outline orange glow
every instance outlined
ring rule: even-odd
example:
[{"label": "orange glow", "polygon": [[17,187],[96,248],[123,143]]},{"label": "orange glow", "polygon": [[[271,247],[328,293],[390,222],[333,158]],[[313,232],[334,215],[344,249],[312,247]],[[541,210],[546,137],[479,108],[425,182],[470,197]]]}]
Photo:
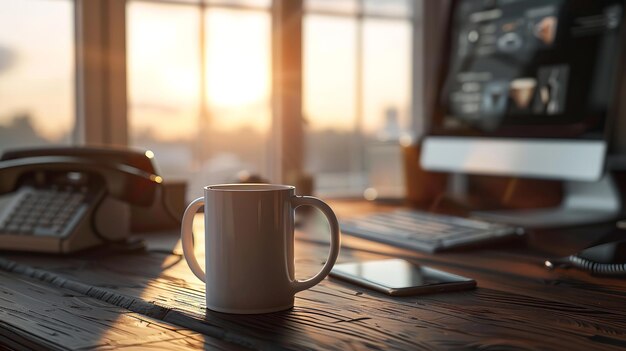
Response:
[{"label": "orange glow", "polygon": [[27,116],[36,134],[50,142],[55,142],[69,137],[74,126],[74,31],[73,27],[74,9],[73,3],[69,1],[2,1],[0,11],[0,127],[11,125],[17,116]]},{"label": "orange glow", "polygon": [[[201,38],[205,37],[205,98],[210,128],[217,131],[238,129],[249,127],[268,134],[271,121],[271,16],[269,11],[245,11],[222,8],[209,8],[203,20],[198,7],[151,2],[129,1],[127,6],[127,59],[129,110],[129,124],[132,135],[148,134],[160,141],[190,140],[198,137],[201,99]],[[0,28],[15,28],[10,31],[0,31],[0,46],[14,54],[14,62],[0,71],[0,126],[10,125],[15,117],[21,114],[28,114],[38,135],[54,141],[70,134],[74,123],[73,5],[68,1],[15,1],[4,4],[0,17]],[[356,122],[356,19],[306,14],[303,26],[303,112],[310,130],[352,130]],[[363,95],[363,125],[367,133],[375,132],[384,120],[384,110],[390,106],[398,110],[401,119],[406,119],[410,105],[409,87],[410,71],[410,24],[368,20],[365,24]],[[53,40],[42,40],[42,33],[48,33]],[[205,21],[205,31],[200,35],[201,21]]]},{"label": "orange glow", "polygon": [[164,72],[164,79],[165,83],[168,88],[168,93],[178,100],[183,100],[186,98],[192,97],[198,93],[200,81],[198,76],[196,70],[184,67],[174,67],[171,69]]},{"label": "orange glow", "polygon": [[[256,103],[268,99],[270,90],[269,33],[270,22],[268,16],[259,16],[259,14],[222,9],[210,11],[207,15],[207,37],[208,41],[206,65],[207,96],[209,104],[213,104],[220,107],[234,107]],[[262,29],[267,34],[263,40],[251,40],[251,33],[257,32]]]},{"label": "orange glow", "polygon": [[[130,2],[128,11],[129,55],[129,72],[130,120],[133,132],[147,131],[160,140],[190,139],[197,136],[200,116],[201,68],[201,15],[197,7],[135,2]],[[245,126],[264,131],[270,127],[270,79],[271,75],[270,36],[271,23],[269,13],[264,11],[241,11],[215,8],[207,10],[204,20],[205,72],[205,98],[209,122],[214,130],[238,129]]]}]

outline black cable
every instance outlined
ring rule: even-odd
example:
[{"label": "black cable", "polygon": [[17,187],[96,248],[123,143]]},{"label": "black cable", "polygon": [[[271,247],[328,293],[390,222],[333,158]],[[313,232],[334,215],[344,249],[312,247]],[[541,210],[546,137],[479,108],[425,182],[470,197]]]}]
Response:
[{"label": "black cable", "polygon": [[146,249],[146,252],[154,253],[158,253],[170,255],[177,256],[182,258],[183,256],[182,254],[174,252],[173,250],[163,249]]},{"label": "black cable", "polygon": [[96,219],[97,213],[108,195],[105,191],[95,204],[92,210],[90,221],[91,230],[97,238],[101,241],[103,245],[110,249],[120,252],[126,252],[124,253],[132,252],[145,251],[146,249],[145,241],[141,239],[137,239],[133,241],[129,240],[129,238],[113,239],[106,236],[101,232],[99,230],[97,226]]},{"label": "black cable", "polygon": [[94,235],[104,243],[111,244],[117,244],[121,243],[125,241],[125,239],[119,239],[115,240],[107,237],[99,231],[97,227],[96,220],[97,213],[105,199],[107,195],[106,191],[97,201],[92,211],[90,221],[91,228]]},{"label": "black cable", "polygon": [[607,275],[626,275],[626,263],[616,263],[612,264],[595,262],[575,255],[568,256],[568,259],[572,266],[585,270],[589,271],[596,274]]},{"label": "black cable", "polygon": [[548,260],[543,263],[545,267],[551,270],[557,268],[569,268],[574,267],[597,275],[618,276],[626,275],[626,263],[603,263],[595,262],[591,260],[574,255],[571,255],[560,259]]},{"label": "black cable", "polygon": [[[177,256],[179,260],[173,264],[177,264],[184,256],[181,254],[177,253],[172,250],[162,249],[147,249],[143,244],[143,240],[140,240],[134,243],[142,243],[141,247],[137,247],[137,246],[130,248],[131,244],[127,238],[117,239],[111,239],[98,230],[96,222],[96,215],[106,198],[107,194],[106,191],[97,201],[93,208],[90,220],[90,224],[93,234],[105,244],[117,248],[129,248],[131,249],[126,251],[136,251],[141,250],[152,253],[158,253]],[[165,200],[165,187],[161,184],[160,200],[162,207],[167,214],[173,220],[180,226],[182,223],[182,219],[175,215],[173,210],[168,206]]]},{"label": "black cable", "polygon": [[160,185],[161,190],[160,195],[161,205],[164,210],[167,214],[176,224],[181,225],[182,223],[182,218],[176,215],[174,211],[169,207],[169,205],[165,199],[166,189],[162,182]]},{"label": "black cable", "polygon": [[167,265],[162,267],[162,271],[170,268],[174,266],[182,261],[184,257],[182,254],[176,253],[171,250],[163,249],[146,249],[145,251],[149,253],[158,253],[168,255],[176,256],[177,258],[175,261]]},{"label": "black cable", "polygon": [[[169,217],[180,227],[182,224],[182,218],[176,215],[174,211],[169,206],[169,204],[166,200],[166,188],[162,182],[160,185],[161,190],[160,195],[160,200],[162,207]],[[178,256],[182,259],[183,255],[175,252],[173,250],[159,249],[149,249],[148,252],[160,253],[165,254]],[[192,234],[192,243],[196,242]]]}]

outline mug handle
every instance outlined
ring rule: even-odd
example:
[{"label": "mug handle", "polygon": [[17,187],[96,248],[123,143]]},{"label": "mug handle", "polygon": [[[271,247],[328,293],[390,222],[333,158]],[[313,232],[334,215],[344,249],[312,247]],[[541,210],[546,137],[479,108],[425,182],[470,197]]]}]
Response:
[{"label": "mug handle", "polygon": [[200,197],[191,202],[186,209],[182,218],[181,231],[181,241],[185,260],[192,271],[201,281],[206,282],[206,275],[198,263],[194,253],[193,236],[192,229],[193,219],[199,208],[204,205],[204,198]]},{"label": "mug handle", "polygon": [[340,233],[338,221],[332,209],[324,202],[314,197],[304,196],[296,196],[291,199],[292,209],[293,210],[300,206],[307,205],[319,209],[326,217],[329,223],[331,231],[330,251],[326,262],[320,271],[314,276],[305,280],[296,280],[292,281],[292,287],[296,293],[297,292],[311,288],[317,284],[329,274],[337,259],[340,248]]}]

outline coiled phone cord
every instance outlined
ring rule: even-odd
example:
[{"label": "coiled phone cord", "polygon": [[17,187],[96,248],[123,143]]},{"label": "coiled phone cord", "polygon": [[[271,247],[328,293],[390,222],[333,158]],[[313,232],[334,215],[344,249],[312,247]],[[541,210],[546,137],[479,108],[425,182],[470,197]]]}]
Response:
[{"label": "coiled phone cord", "polygon": [[587,271],[588,271],[594,274],[612,276],[619,276],[626,275],[626,263],[619,263],[611,264],[595,262],[575,255],[571,255],[561,259],[547,260],[543,263],[545,267],[551,270],[558,268],[566,268],[573,267]]}]

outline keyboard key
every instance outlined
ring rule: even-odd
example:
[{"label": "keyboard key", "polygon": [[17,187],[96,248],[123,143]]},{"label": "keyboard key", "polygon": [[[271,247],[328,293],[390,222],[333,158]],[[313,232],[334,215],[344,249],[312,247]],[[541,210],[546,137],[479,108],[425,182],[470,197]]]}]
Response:
[{"label": "keyboard key", "polygon": [[378,213],[341,222],[341,228],[343,232],[370,240],[384,242],[393,245],[421,251],[434,252],[444,249],[497,239],[508,236],[513,236],[521,233],[520,228],[500,224],[490,223],[478,220],[420,212],[411,210],[399,210],[394,212]]},{"label": "keyboard key", "polygon": [[6,227],[6,231],[10,233],[14,233],[18,232],[19,228],[19,225],[15,224],[11,224]]},{"label": "keyboard key", "polygon": [[56,236],[57,234],[57,232],[53,229],[49,227],[36,227],[33,232],[33,235],[38,236]]},{"label": "keyboard key", "polygon": [[18,232],[21,234],[27,234],[31,233],[33,229],[33,225],[22,225],[21,227],[20,225]]}]

